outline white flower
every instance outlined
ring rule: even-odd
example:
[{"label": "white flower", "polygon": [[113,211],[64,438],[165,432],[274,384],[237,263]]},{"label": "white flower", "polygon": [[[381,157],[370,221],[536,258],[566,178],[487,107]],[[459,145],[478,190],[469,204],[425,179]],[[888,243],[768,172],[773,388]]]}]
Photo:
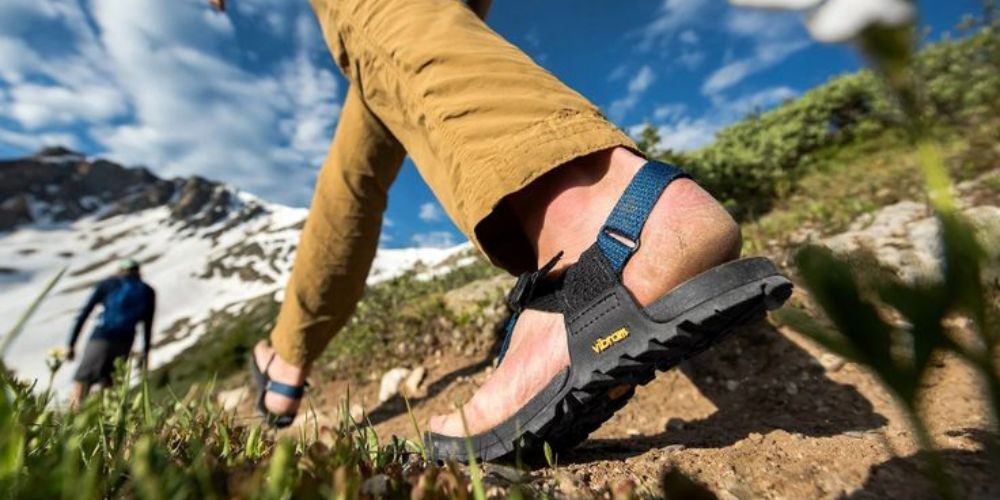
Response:
[{"label": "white flower", "polygon": [[804,10],[808,10],[807,27],[814,38],[823,42],[843,42],[852,39],[869,25],[900,26],[912,21],[915,16],[915,9],[911,1],[906,0],[729,0],[733,5],[747,7]]}]

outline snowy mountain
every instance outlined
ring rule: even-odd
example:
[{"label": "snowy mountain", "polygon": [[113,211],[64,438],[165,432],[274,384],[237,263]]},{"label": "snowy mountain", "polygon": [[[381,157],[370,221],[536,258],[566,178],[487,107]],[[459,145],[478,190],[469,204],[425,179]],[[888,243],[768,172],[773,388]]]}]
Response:
[{"label": "snowy mountain", "polygon": [[[273,204],[227,186],[198,177],[164,180],[141,168],[126,168],[108,161],[91,159],[61,148],[50,148],[24,159],[0,161],[0,335],[7,332],[54,275],[65,266],[66,273],[14,343],[3,361],[22,377],[48,379],[45,357],[51,347],[64,346],[74,318],[95,284],[114,273],[118,259],[129,257],[141,262],[143,277],[158,291],[158,306],[151,363],[154,367],[168,361],[203,334],[206,321],[217,311],[238,312],[244,302],[267,295],[279,295],[289,272],[307,210]],[[434,272],[446,259],[469,249],[468,244],[446,249],[380,249],[368,283],[389,279],[416,267]],[[76,366],[58,373],[55,388],[66,388]],[[96,317],[94,313],[85,335]]]}]

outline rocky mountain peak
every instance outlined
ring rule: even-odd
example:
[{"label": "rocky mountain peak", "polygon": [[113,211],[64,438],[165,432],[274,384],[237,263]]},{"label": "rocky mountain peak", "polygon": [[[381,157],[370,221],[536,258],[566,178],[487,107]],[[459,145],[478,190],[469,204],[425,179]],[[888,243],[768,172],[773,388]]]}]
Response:
[{"label": "rocky mountain peak", "polygon": [[242,220],[262,212],[262,204],[241,200],[232,189],[222,184],[198,177],[162,179],[143,167],[128,167],[102,159],[89,159],[82,154],[61,146],[46,147],[28,157],[0,161],[0,231],[8,231],[25,224],[70,222],[90,214],[103,218],[164,206],[168,207],[174,221],[186,227],[203,227],[213,225],[235,213]]}]

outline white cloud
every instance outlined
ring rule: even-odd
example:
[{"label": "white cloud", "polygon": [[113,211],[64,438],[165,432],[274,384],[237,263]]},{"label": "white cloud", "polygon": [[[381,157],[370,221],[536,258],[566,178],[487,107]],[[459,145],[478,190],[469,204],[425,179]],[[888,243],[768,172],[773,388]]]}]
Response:
[{"label": "white cloud", "polygon": [[46,146],[65,146],[71,148],[75,148],[79,147],[79,142],[75,135],[68,133],[22,133],[0,128],[0,146],[5,145],[12,146],[24,150],[34,151]]},{"label": "white cloud", "polygon": [[683,43],[691,45],[699,43],[700,38],[694,30],[688,29],[681,33],[679,38]]},{"label": "white cloud", "polygon": [[627,90],[626,95],[612,102],[608,107],[607,113],[611,120],[618,122],[624,119],[628,112],[636,106],[643,95],[656,80],[656,74],[649,65],[643,65],[630,80],[627,86]]},{"label": "white cloud", "polygon": [[725,20],[725,30],[731,34],[743,37],[772,40],[785,38],[791,34],[798,25],[799,16],[785,12],[779,12],[741,9],[731,9],[727,14]]},{"label": "white cloud", "polygon": [[434,222],[442,220],[443,213],[437,204],[433,202],[428,202],[421,205],[420,208],[418,217],[425,222]]},{"label": "white cloud", "polygon": [[444,248],[456,245],[455,237],[452,233],[445,231],[431,231],[433,232],[419,233],[415,234],[411,237],[411,241],[418,247],[423,248]]},{"label": "white cloud", "polygon": [[800,9],[810,8],[824,0],[729,0],[733,5],[745,7],[767,8]]},{"label": "white cloud", "polygon": [[715,105],[718,107],[724,107],[730,110],[737,115],[741,115],[780,104],[799,95],[798,91],[786,86],[777,86],[769,88],[750,94],[742,96],[734,100],[722,100]]},{"label": "white cloud", "polygon": [[701,88],[702,93],[706,95],[716,94],[739,83],[749,76],[780,63],[789,56],[809,46],[807,41],[799,40],[797,41],[780,41],[762,44],[757,47],[755,53],[748,57],[730,62],[717,69],[707,77]]},{"label": "white cloud", "polygon": [[[707,145],[712,142],[717,131],[741,118],[748,113],[769,108],[797,96],[798,92],[788,86],[776,86],[732,99],[728,99],[721,95],[713,98],[711,107],[700,116],[692,117],[685,115],[687,108],[682,104],[668,104],[658,107],[654,113],[656,127],[661,139],[660,148],[681,151],[693,150]],[[637,135],[645,125],[636,125],[629,128],[630,133]]]},{"label": "white cloud", "polygon": [[14,121],[22,130],[6,130],[1,142],[26,149],[23,136],[28,130],[49,137],[82,136],[104,148],[98,153],[126,163],[148,165],[162,175],[200,174],[220,179],[268,198],[296,205],[308,204],[315,174],[326,151],[339,111],[337,77],[317,62],[327,52],[308,5],[294,6],[271,0],[247,0],[237,3],[240,11],[257,9],[260,24],[273,30],[260,36],[274,37],[273,44],[293,48],[249,70],[241,63],[241,47],[229,17],[212,13],[201,1],[167,2],[156,0],[52,0],[48,2],[6,1],[0,6],[0,25],[10,24],[13,15],[23,24],[49,22],[43,34],[56,43],[32,45],[30,32],[4,30],[0,36],[0,86],[9,90],[0,97],[0,113]]},{"label": "white cloud", "polygon": [[665,120],[681,116],[686,111],[687,107],[686,105],[679,103],[672,103],[659,106],[654,109],[653,117],[657,120]]},{"label": "white cloud", "polygon": [[709,144],[712,140],[716,131],[725,125],[713,117],[706,117],[691,119],[686,117],[671,123],[658,127],[658,132],[661,138],[658,148],[682,151],[693,150]]},{"label": "white cloud", "polygon": [[13,87],[9,93],[9,116],[20,123],[25,128],[31,130],[54,125],[64,125],[80,122],[89,122],[109,120],[124,114],[129,109],[121,93],[112,87],[103,85],[79,85],[74,88],[60,85],[39,85],[27,83]]},{"label": "white cloud", "polygon": [[781,63],[791,55],[808,47],[809,41],[803,35],[798,27],[799,18],[797,14],[738,10],[732,10],[726,15],[725,26],[728,33],[747,41],[752,48],[750,55],[731,60],[714,70],[704,81],[701,88],[702,94],[711,96],[728,89],[754,74]]},{"label": "white cloud", "polygon": [[705,10],[710,4],[709,0],[663,0],[657,12],[656,17],[640,31],[641,39],[638,47],[642,50],[649,50],[655,45],[670,39],[678,30],[696,22],[702,17]]}]

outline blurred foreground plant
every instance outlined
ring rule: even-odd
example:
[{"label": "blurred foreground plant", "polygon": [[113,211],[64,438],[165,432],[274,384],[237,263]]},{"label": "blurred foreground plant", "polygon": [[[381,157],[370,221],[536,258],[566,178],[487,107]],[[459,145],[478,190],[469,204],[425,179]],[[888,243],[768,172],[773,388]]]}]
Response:
[{"label": "blurred foreground plant", "polygon": [[[924,111],[922,88],[914,76],[915,4],[902,0],[879,0],[871,3],[891,5],[899,12],[910,11],[908,16],[871,16],[872,23],[860,24],[852,34],[855,45],[864,54],[905,119],[904,128],[918,155],[928,201],[940,226],[940,279],[929,283],[905,284],[881,274],[867,273],[823,248],[812,246],[801,249],[796,258],[797,269],[806,289],[834,326],[835,332],[804,312],[788,308],[778,318],[833,351],[871,370],[894,396],[907,415],[919,445],[927,452],[929,471],[943,497],[954,497],[953,487],[920,412],[920,405],[934,402],[921,400],[922,383],[935,355],[951,351],[973,366],[983,378],[994,432],[1000,412],[1000,378],[996,363],[998,341],[996,310],[982,272],[987,258],[972,227],[963,217],[954,198],[952,183]],[[782,4],[783,0],[737,0],[733,3]],[[984,36],[996,37],[996,26],[987,25]],[[826,0],[820,7],[830,10],[837,0]],[[956,327],[958,318],[966,318],[961,328]],[[823,12],[813,10],[811,22]],[[887,320],[893,313],[900,321]],[[817,1],[797,4],[821,4]]]}]

